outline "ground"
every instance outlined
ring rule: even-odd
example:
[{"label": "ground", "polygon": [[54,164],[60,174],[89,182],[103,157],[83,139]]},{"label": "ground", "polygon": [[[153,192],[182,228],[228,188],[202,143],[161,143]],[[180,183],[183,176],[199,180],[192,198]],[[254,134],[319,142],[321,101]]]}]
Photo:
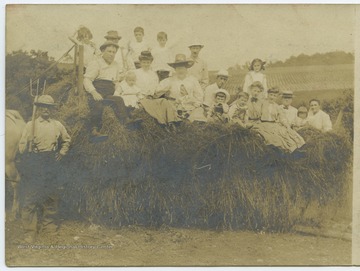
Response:
[{"label": "ground", "polygon": [[147,229],[139,227],[130,227],[118,229],[109,229],[80,222],[68,221],[63,224],[56,234],[42,234],[33,245],[28,245],[21,241],[17,222],[7,223],[6,230],[6,265],[11,266],[223,266],[252,265],[351,265],[351,241],[338,238],[332,238],[298,234],[298,233],[260,233],[245,231],[217,231],[193,229],[178,229],[165,227],[158,229]]}]

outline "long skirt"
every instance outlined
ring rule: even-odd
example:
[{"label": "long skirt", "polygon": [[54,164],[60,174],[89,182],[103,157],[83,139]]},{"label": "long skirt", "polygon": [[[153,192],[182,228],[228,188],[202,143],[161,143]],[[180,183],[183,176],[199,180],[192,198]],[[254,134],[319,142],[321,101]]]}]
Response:
[{"label": "long skirt", "polygon": [[140,100],[140,103],[148,114],[154,118],[161,124],[167,124],[167,123],[180,121],[180,120],[177,114],[176,109],[172,103],[169,100],[162,98],[158,99],[144,99]]},{"label": "long skirt", "polygon": [[295,131],[290,128],[286,128],[286,127],[278,123],[272,122],[261,122],[254,125],[252,129],[258,132],[264,139],[266,144],[275,146],[280,148],[291,153],[298,148],[302,147],[305,143],[304,139]]}]

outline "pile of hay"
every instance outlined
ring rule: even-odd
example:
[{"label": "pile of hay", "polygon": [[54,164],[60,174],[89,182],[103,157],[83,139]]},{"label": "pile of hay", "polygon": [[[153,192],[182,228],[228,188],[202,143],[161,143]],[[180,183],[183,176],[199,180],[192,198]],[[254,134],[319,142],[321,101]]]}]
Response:
[{"label": "pile of hay", "polygon": [[[136,131],[127,130],[119,124],[110,109],[105,110],[103,131],[109,134],[109,141],[97,144],[89,143],[87,129],[81,124],[86,114],[78,115],[65,107],[60,115],[68,125],[73,119],[81,120],[70,124],[73,137],[73,146],[64,162],[64,177],[67,181],[63,198],[69,210],[76,210],[78,215],[95,223],[116,227],[127,225],[160,226],[164,224],[170,226],[185,227],[242,229],[278,231],[288,230],[296,223],[302,220],[302,216],[309,203],[316,201],[321,205],[338,196],[347,180],[347,167],[351,160],[351,146],[339,135],[332,133],[323,134],[312,129],[302,130],[301,134],[307,142],[302,151],[286,154],[270,146],[265,145],[260,137],[250,130],[236,126],[213,124],[202,125],[186,123],[181,124],[176,133],[168,133],[151,118],[141,111],[139,116],[144,118],[143,129]],[[79,101],[72,98],[74,105]]]}]

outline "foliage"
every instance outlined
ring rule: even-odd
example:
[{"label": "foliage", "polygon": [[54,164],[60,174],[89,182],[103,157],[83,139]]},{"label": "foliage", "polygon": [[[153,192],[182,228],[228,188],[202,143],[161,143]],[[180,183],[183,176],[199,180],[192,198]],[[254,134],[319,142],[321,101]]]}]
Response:
[{"label": "foliage", "polygon": [[320,53],[316,53],[312,55],[301,54],[297,56],[292,56],[284,61],[269,62],[268,67],[283,67],[296,66],[319,65],[327,65],[350,64],[354,64],[354,53],[347,53],[343,51],[333,51],[335,52]]},{"label": "foliage", "polygon": [[[30,78],[34,79],[39,78],[40,82],[40,94],[44,83],[46,79],[47,89],[53,85],[58,84],[61,86],[64,84],[69,83],[72,70],[66,69],[61,69],[56,65],[45,74],[43,74],[45,70],[49,68],[55,62],[54,58],[48,56],[48,52],[31,50],[30,52],[19,50],[6,55],[6,107],[19,110],[26,119],[31,115],[33,97],[32,99],[29,93],[29,86],[28,86]],[[33,89],[36,89],[36,82],[33,82]],[[46,93],[52,93],[58,90],[54,90]]]}]

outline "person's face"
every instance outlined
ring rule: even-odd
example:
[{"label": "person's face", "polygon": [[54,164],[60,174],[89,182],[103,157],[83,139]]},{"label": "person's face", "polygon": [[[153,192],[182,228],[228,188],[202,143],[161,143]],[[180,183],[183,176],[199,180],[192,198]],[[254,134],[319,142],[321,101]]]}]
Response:
[{"label": "person's face", "polygon": [[83,36],[83,42],[87,44],[88,43],[90,42],[90,35],[88,33],[84,33]]},{"label": "person's face", "polygon": [[228,80],[228,78],[224,76],[222,76],[221,75],[217,77],[216,82],[219,88],[223,87]]},{"label": "person's face", "polygon": [[49,119],[51,115],[52,111],[53,110],[49,107],[45,106],[40,106],[38,107],[40,115],[43,119]]},{"label": "person's face", "polygon": [[117,52],[117,51],[116,47],[112,46],[109,46],[105,48],[102,54],[103,57],[105,61],[109,64],[111,64],[114,60],[115,56]]},{"label": "person's face", "polygon": [[276,101],[276,100],[278,96],[278,94],[274,93],[268,93],[268,97],[269,101]]},{"label": "person's face", "polygon": [[108,41],[118,44],[119,40],[120,39],[114,38],[107,38],[107,42]]},{"label": "person's face", "polygon": [[143,68],[145,70],[149,70],[152,62],[151,60],[141,60],[140,62],[141,68]]},{"label": "person's face", "polygon": [[201,49],[202,49],[201,46],[191,46],[190,48],[191,54],[193,57],[197,57],[198,56]]},{"label": "person's face", "polygon": [[185,78],[187,74],[187,70],[186,67],[179,67],[175,68],[175,70],[176,74],[179,79],[183,79]]},{"label": "person's face", "polygon": [[160,46],[163,47],[166,45],[167,39],[165,37],[161,37],[157,39]]},{"label": "person's face", "polygon": [[253,68],[255,72],[259,72],[261,70],[261,66],[262,66],[260,62],[256,62],[253,64]]},{"label": "person's face", "polygon": [[238,100],[238,105],[241,106],[245,106],[247,103],[248,99],[247,98],[242,96],[242,98],[241,96]]},{"label": "person's face", "polygon": [[292,98],[282,98],[282,104],[286,106],[287,106],[291,105],[292,101]]},{"label": "person's face", "polygon": [[218,93],[215,98],[215,102],[218,103],[225,103],[226,96],[224,96],[226,95],[222,93]]},{"label": "person's face", "polygon": [[127,84],[130,86],[131,86],[135,85],[136,81],[136,77],[134,76],[128,76],[126,79]]},{"label": "person's face", "polygon": [[302,119],[306,119],[307,117],[307,113],[304,112],[300,112],[298,115],[298,117]]},{"label": "person's face", "polygon": [[312,101],[310,104],[310,109],[313,113],[317,113],[320,109],[320,106],[318,102],[316,101]]},{"label": "person's face", "polygon": [[134,35],[136,39],[137,42],[142,42],[144,35],[142,32],[135,32]]},{"label": "person's face", "polygon": [[252,97],[257,98],[261,92],[262,92],[260,88],[256,87],[252,87],[250,91]]}]

